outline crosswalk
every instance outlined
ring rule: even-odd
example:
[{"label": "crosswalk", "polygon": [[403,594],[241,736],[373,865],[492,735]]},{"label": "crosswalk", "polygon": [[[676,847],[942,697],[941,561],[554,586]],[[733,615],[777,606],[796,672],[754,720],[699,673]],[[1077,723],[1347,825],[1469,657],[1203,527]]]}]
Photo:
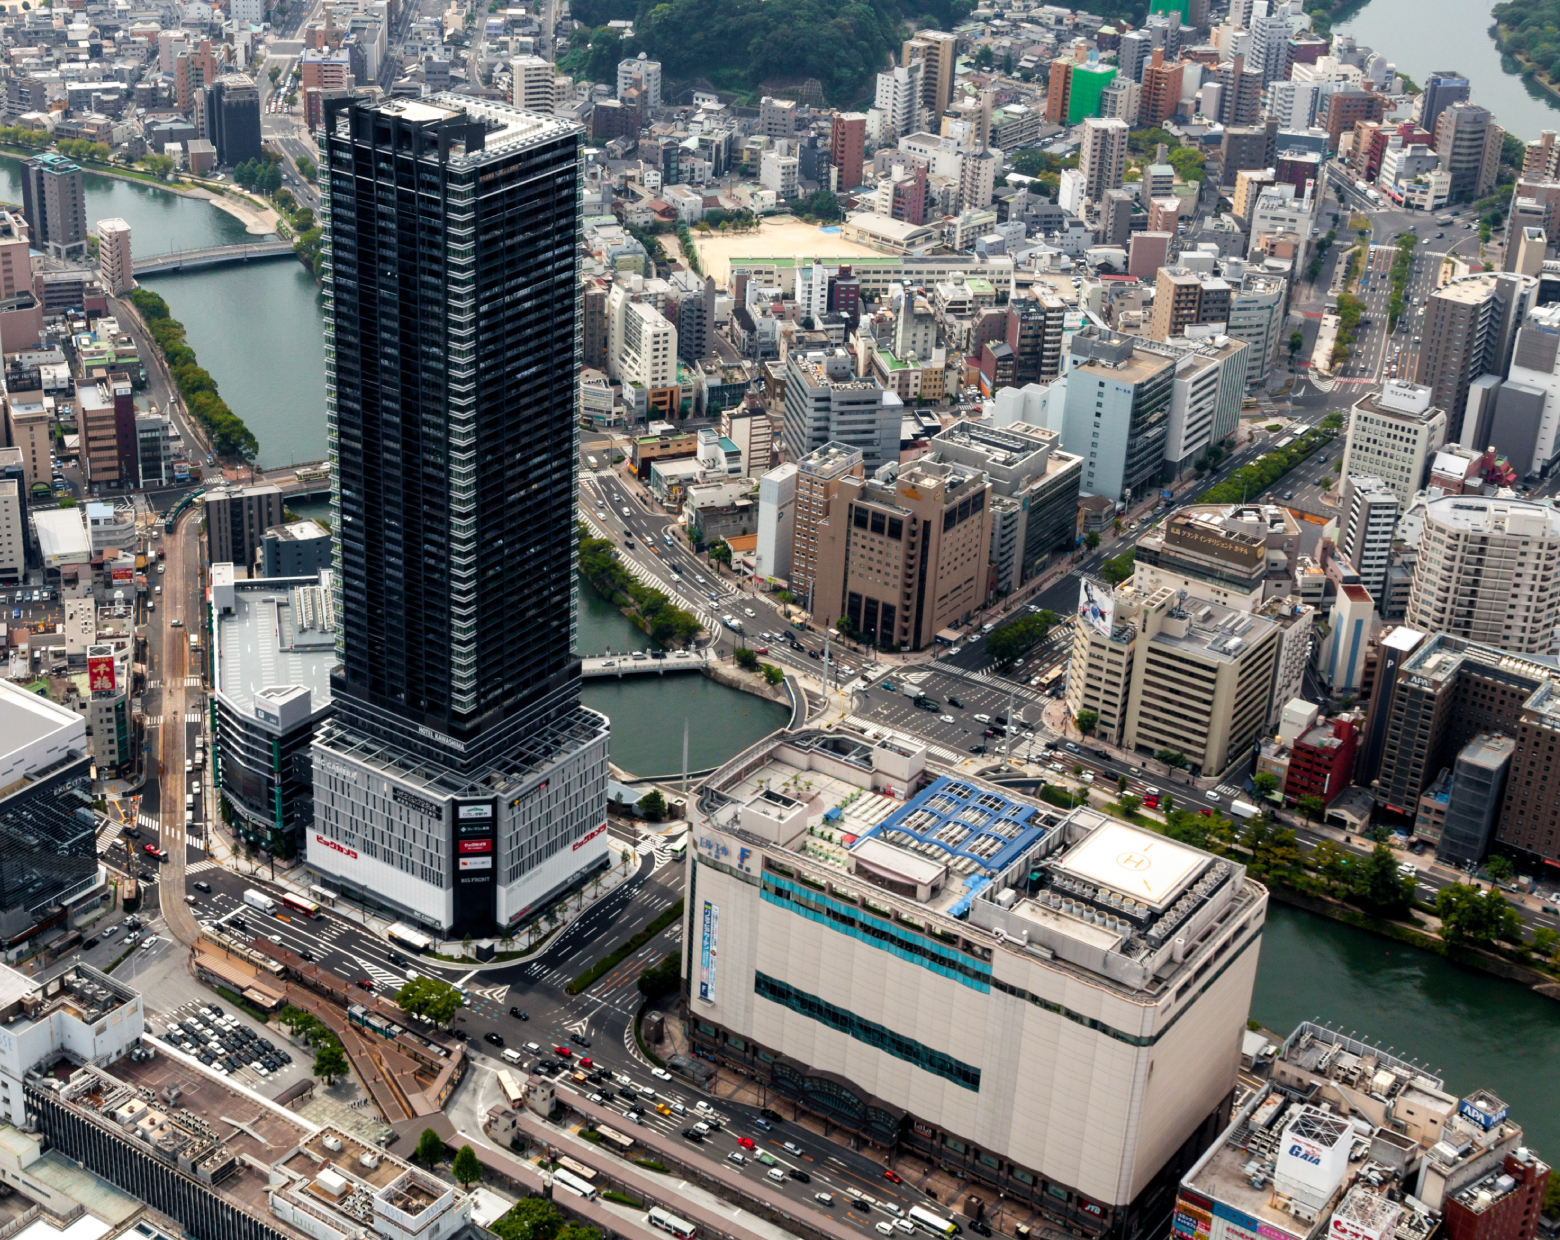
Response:
[{"label": "crosswalk", "polygon": [[993,685],[1005,691],[1011,688],[1016,698],[1042,705],[1046,703],[1047,697],[1028,687],[1020,685],[989,670],[963,672],[964,678],[974,680]]},{"label": "crosswalk", "polygon": [[220,868],[219,863],[213,860],[208,860],[192,863],[185,866],[185,874],[197,874],[215,868]]},{"label": "crosswalk", "polygon": [[964,760],[966,755],[936,744],[930,744],[912,734],[887,727],[880,722],[852,715],[846,718],[846,723],[859,729],[870,729],[904,743],[916,746],[925,745],[927,752],[943,763],[956,764]]},{"label": "crosswalk", "polygon": [[163,716],[160,714],[145,717],[145,726],[149,728],[162,725],[163,720]]},{"label": "crosswalk", "polygon": [[116,821],[112,821],[105,824],[103,828],[98,832],[96,845],[99,854],[108,848],[121,834],[124,828],[124,824]]},{"label": "crosswalk", "polygon": [[185,722],[189,724],[199,724],[202,720],[202,714],[198,711],[193,711],[186,714]]},{"label": "crosswalk", "polygon": [[200,835],[186,833],[186,842],[187,846],[200,851],[206,851],[206,841],[204,837]]},{"label": "crosswalk", "polygon": [[1232,785],[1226,784],[1219,784],[1216,789],[1218,794],[1225,797],[1238,797],[1243,795],[1243,790]]},{"label": "crosswalk", "polygon": [[156,818],[144,813],[140,813],[137,818],[137,826],[155,831],[159,830],[159,824]]},{"label": "crosswalk", "polygon": [[200,677],[196,676],[194,677],[185,677],[184,684],[185,687],[201,687],[202,681]]}]

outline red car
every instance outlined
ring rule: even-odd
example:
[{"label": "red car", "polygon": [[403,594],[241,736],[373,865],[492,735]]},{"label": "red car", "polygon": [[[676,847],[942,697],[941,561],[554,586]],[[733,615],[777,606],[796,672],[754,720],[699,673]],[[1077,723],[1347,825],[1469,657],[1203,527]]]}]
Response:
[{"label": "red car", "polygon": [[565,1046],[554,1046],[554,1053],[564,1058],[572,1057],[572,1053],[571,1049]]},{"label": "red car", "polygon": [[1214,815],[1214,811],[1208,808],[1199,808],[1198,812],[1200,816],[1211,817]]},{"label": "red car", "polygon": [[740,1147],[750,1151],[756,1149],[755,1143],[751,1138],[745,1137],[738,1137],[737,1142]]},{"label": "red car", "polygon": [[890,1169],[885,1169],[883,1174],[885,1179],[897,1184],[902,1183],[902,1179],[897,1173]]},{"label": "red car", "polygon": [[769,649],[766,647],[758,647],[754,649],[755,654],[766,655],[769,653]]},{"label": "red car", "polygon": [[582,1057],[579,1061],[579,1066],[583,1068],[591,1068],[594,1066],[593,1061],[590,1057]]},{"label": "red car", "polygon": [[155,844],[148,843],[143,845],[143,851],[155,859],[160,861],[166,859],[167,853]]},{"label": "red car", "polygon": [[1152,796],[1144,797],[1144,806],[1148,808],[1158,808],[1160,802],[1158,797]]},{"label": "red car", "polygon": [[373,988],[373,983],[371,979],[365,978],[360,978],[353,984],[366,991],[371,991]]}]

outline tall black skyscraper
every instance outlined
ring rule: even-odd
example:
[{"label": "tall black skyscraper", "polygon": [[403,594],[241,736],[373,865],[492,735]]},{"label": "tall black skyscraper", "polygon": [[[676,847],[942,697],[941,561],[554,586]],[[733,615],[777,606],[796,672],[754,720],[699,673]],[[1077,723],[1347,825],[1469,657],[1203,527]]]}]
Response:
[{"label": "tall black skyscraper", "polygon": [[339,665],[331,678],[337,716],[315,749],[316,824],[308,860],[324,877],[436,928],[479,933],[516,920],[605,859],[606,720],[579,704],[579,664],[573,653],[576,384],[579,351],[578,270],[582,129],[557,118],[456,95],[412,101],[327,101],[321,138],[322,213],[326,229],[327,415],[335,468]]}]

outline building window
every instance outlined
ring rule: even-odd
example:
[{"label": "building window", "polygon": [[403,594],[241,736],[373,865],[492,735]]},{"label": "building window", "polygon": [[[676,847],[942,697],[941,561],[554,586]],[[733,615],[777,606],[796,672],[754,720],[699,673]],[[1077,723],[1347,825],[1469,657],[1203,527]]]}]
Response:
[{"label": "building window", "polygon": [[980,1089],[980,1069],[924,1045],[903,1035],[761,973],[755,973],[755,994],[844,1033],[857,1040],[974,1092]]}]

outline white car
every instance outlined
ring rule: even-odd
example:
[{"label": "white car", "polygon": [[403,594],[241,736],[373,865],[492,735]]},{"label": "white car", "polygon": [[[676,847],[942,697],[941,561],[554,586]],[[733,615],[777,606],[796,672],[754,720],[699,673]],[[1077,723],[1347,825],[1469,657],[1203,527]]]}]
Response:
[{"label": "white car", "polygon": [[991,721],[991,716],[988,714],[976,714],[972,716],[974,720],[983,724],[989,724]]},{"label": "white car", "polygon": [[782,1147],[789,1153],[795,1156],[801,1156],[803,1153],[802,1149],[793,1142],[785,1142]]},{"label": "white car", "polygon": [[1218,792],[1215,790],[1211,790],[1205,793],[1205,799],[1210,802],[1218,803],[1220,799]]},{"label": "white car", "polygon": [[699,1100],[695,1102],[695,1109],[701,1113],[706,1114],[712,1114],[714,1109],[709,1103],[703,1100]]},{"label": "white car", "polygon": [[940,721],[946,724],[951,724],[955,723],[954,717],[945,714],[940,716]]},{"label": "white car", "polygon": [[875,1225],[875,1230],[884,1235],[891,1236],[894,1232],[894,1227],[889,1221],[878,1221]]},{"label": "white car", "polygon": [[746,1161],[745,1157],[741,1152],[733,1150],[726,1156],[727,1160],[739,1165],[745,1165]]},{"label": "white car", "polygon": [[669,1081],[673,1079],[672,1074],[663,1068],[655,1067],[650,1070],[653,1077],[664,1080]]},{"label": "white car", "polygon": [[814,1199],[824,1206],[831,1207],[834,1203],[834,1198],[832,1194],[828,1192],[818,1192],[814,1194]]},{"label": "white car", "polygon": [[894,1220],[893,1227],[898,1230],[910,1234],[914,1234],[916,1226],[907,1219],[900,1218]]}]

